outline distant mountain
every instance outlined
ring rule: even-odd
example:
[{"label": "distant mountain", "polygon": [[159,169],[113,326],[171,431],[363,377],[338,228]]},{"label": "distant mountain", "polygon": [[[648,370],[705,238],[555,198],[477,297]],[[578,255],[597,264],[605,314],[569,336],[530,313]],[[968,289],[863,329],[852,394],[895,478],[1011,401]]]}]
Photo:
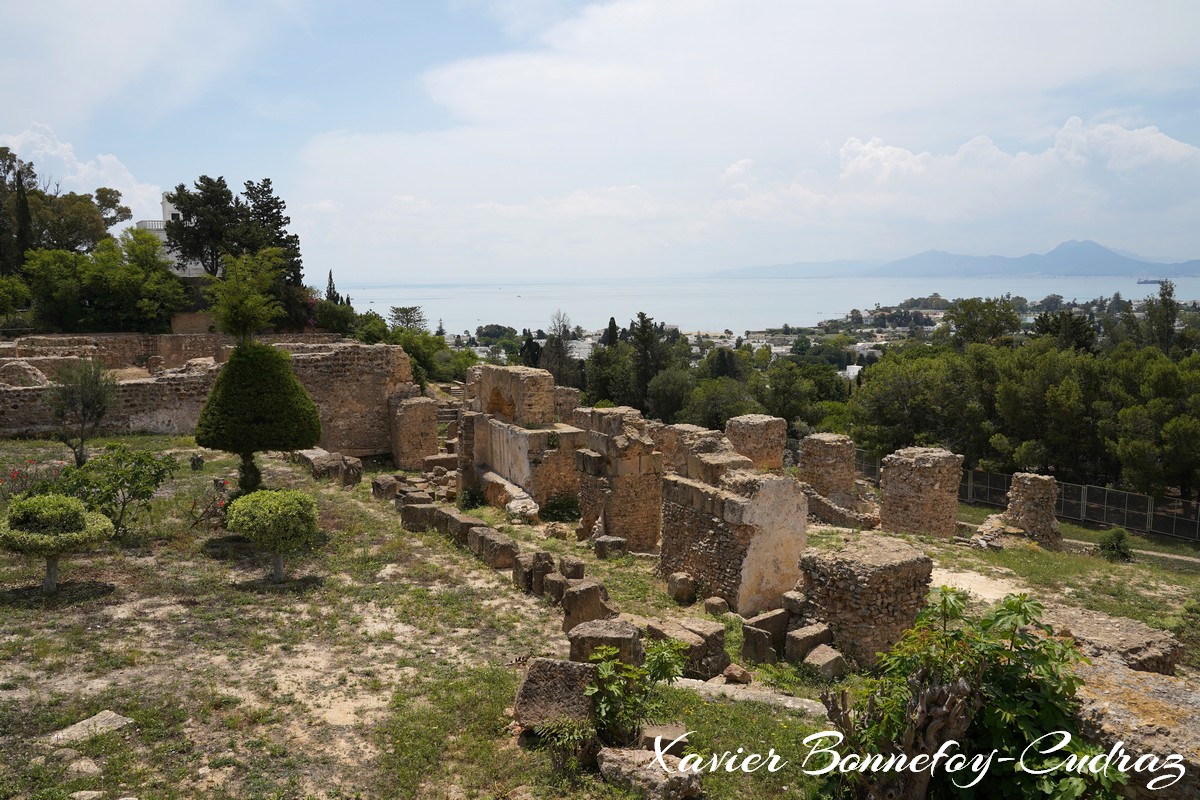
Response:
[{"label": "distant mountain", "polygon": [[1060,244],[1048,253],[1016,257],[994,256],[968,256],[933,250],[885,263],[861,261],[804,262],[782,265],[727,270],[717,273],[718,277],[764,278],[776,277],[818,277],[829,274],[900,277],[975,277],[1017,275],[1028,276],[1084,276],[1172,278],[1200,275],[1200,260],[1170,263],[1144,261],[1115,252],[1095,242],[1071,240]]}]

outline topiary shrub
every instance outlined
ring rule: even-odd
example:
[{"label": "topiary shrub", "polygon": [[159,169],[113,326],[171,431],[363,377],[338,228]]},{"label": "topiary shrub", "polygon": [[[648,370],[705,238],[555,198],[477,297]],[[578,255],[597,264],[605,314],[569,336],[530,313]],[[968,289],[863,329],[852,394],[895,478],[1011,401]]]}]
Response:
[{"label": "topiary shrub", "polygon": [[236,454],[241,458],[239,488],[245,493],[255,492],[261,485],[261,473],[254,462],[254,452],[269,450],[299,450],[315,446],[320,440],[321,426],[317,408],[290,368],[288,354],[276,348],[248,340],[237,346],[215,380],[211,391],[197,421],[195,439],[199,445]]},{"label": "topiary shrub", "polygon": [[250,539],[255,546],[272,554],[272,580],[277,583],[283,581],[283,555],[312,550],[319,542],[320,536],[317,524],[317,506],[315,500],[302,492],[294,490],[264,490],[240,497],[229,506],[226,521],[227,528]]},{"label": "topiary shrub", "polygon": [[46,572],[42,587],[43,593],[52,594],[57,588],[59,560],[62,555],[87,549],[113,536],[115,532],[112,522],[101,513],[87,512],[82,500],[53,494],[14,499],[9,505],[5,519],[0,522],[0,547],[15,553],[46,558]]}]

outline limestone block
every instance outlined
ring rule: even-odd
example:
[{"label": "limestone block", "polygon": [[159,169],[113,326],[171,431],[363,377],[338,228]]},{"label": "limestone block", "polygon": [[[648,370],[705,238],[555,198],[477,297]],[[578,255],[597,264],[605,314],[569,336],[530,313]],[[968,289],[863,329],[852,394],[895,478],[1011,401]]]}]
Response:
[{"label": "limestone block", "polygon": [[520,553],[513,558],[512,573],[512,579],[515,586],[520,590],[526,593],[531,593],[533,589],[533,575],[534,553]]},{"label": "limestone block", "polygon": [[1132,670],[1173,675],[1183,655],[1182,645],[1172,633],[1154,628],[1138,621],[1074,607],[1049,603],[1041,621],[1052,626],[1057,636],[1068,636],[1074,639],[1088,658],[1113,657]]},{"label": "limestone block", "polygon": [[575,581],[570,581],[563,593],[561,604],[564,611],[563,631],[568,632],[581,623],[595,620],[615,618],[619,613],[617,609],[609,600],[607,591],[602,583],[589,577]]},{"label": "limestone block", "polygon": [[434,454],[425,456],[422,460],[420,469],[425,472],[433,472],[439,468],[448,471],[458,469],[458,454]]},{"label": "limestone block", "polygon": [[780,469],[783,465],[783,455],[787,438],[787,421],[782,418],[756,414],[732,417],[726,422],[725,435],[738,453],[749,458],[756,469]]},{"label": "limestone block", "polygon": [[51,734],[47,740],[52,744],[64,744],[82,741],[96,735],[120,729],[133,723],[132,719],[117,714],[109,710],[105,710],[93,716]]},{"label": "limestone block", "polygon": [[559,558],[558,567],[558,571],[565,577],[569,579],[580,579],[584,577],[585,568],[585,564],[583,560],[574,556],[564,555]]},{"label": "limestone block", "polygon": [[512,424],[531,427],[554,424],[556,413],[554,378],[548,371],[526,367],[484,365],[480,373],[478,394],[479,402],[478,410]]},{"label": "limestone block", "polygon": [[437,434],[437,402],[430,398],[420,397],[404,399],[397,396],[391,403],[390,437],[393,463],[397,469],[420,470],[423,466],[423,458],[438,453]]},{"label": "limestone block", "polygon": [[542,551],[534,552],[534,558],[532,566],[531,585],[532,592],[537,595],[543,595],[545,590],[544,585],[545,577],[555,570],[554,557],[548,552]]},{"label": "limestone block", "polygon": [[494,530],[486,526],[474,526],[469,529],[467,533],[467,550],[477,557],[481,557],[482,551],[482,536],[492,533]]},{"label": "limestone block", "polygon": [[624,538],[613,536],[599,536],[594,539],[593,544],[597,558],[605,559],[617,556],[622,555],[628,552],[627,543]]},{"label": "limestone block", "polygon": [[479,537],[480,559],[486,565],[494,569],[508,569],[513,568],[518,551],[516,543],[510,536],[490,529],[487,533],[481,533]]},{"label": "limestone block", "polygon": [[833,640],[832,632],[825,623],[816,623],[787,632],[784,655],[788,663],[801,664],[811,651],[819,644],[831,644]]},{"label": "limestone block", "polygon": [[687,644],[687,661],[684,671],[685,677],[707,680],[720,674],[731,662],[724,646],[724,626],[712,621],[690,618],[676,622],[652,619],[646,623],[646,635],[653,640],[672,639]]},{"label": "limestone block", "polygon": [[824,678],[828,680],[837,680],[846,675],[850,670],[849,666],[842,654],[827,644],[819,644],[808,654],[803,663],[813,668]]},{"label": "limestone block", "polygon": [[808,612],[808,600],[804,593],[793,591],[783,593],[783,607],[794,617],[802,617]]},{"label": "limestone block", "polygon": [[773,643],[771,632],[748,625],[743,625],[743,642],[741,654],[744,661],[755,663],[765,663],[772,664],[778,662],[778,651]]},{"label": "limestone block", "polygon": [[780,608],[760,614],[746,620],[745,624],[768,632],[771,638],[771,646],[777,654],[782,653],[788,628],[790,613],[785,609]]},{"label": "limestone block", "polygon": [[401,484],[395,476],[391,475],[380,475],[372,479],[372,499],[388,501],[394,499]]},{"label": "limestone block", "polygon": [[401,519],[403,527],[407,530],[414,532],[421,532],[433,529],[435,515],[439,507],[432,504],[409,504],[401,507]]},{"label": "limestone block", "polygon": [[684,726],[676,724],[666,725],[647,725],[643,727],[640,737],[639,748],[653,752],[658,751],[682,758],[688,745],[687,731]]},{"label": "limestone block", "polygon": [[728,683],[743,685],[747,685],[751,683],[753,679],[752,675],[749,670],[735,663],[731,663],[722,673],[722,675]]},{"label": "limestone block", "polygon": [[721,616],[730,612],[729,606],[725,599],[720,597],[710,597],[705,599],[704,604],[705,613],[715,616]]},{"label": "limestone block", "polygon": [[696,583],[690,574],[686,572],[676,572],[667,577],[667,590],[670,597],[676,602],[682,604],[690,603],[695,599],[696,589]]},{"label": "limestone block", "polygon": [[587,663],[593,651],[600,646],[616,647],[619,651],[618,657],[622,662],[639,666],[644,660],[644,654],[641,642],[641,631],[630,622],[618,619],[601,619],[581,623],[570,630],[567,635],[570,642],[570,660]]},{"label": "limestone block", "polygon": [[679,759],[669,755],[659,756],[668,767],[665,771],[658,761],[655,753],[645,750],[602,748],[597,757],[601,775],[606,782],[649,800],[684,800],[701,797],[701,785],[698,776],[691,772],[679,772]]},{"label": "limestone block", "polygon": [[408,505],[420,504],[427,505],[433,505],[434,501],[432,495],[424,491],[411,490],[399,492],[396,500],[398,509]]},{"label": "limestone block", "polygon": [[569,579],[559,572],[551,572],[544,576],[543,583],[544,595],[550,598],[552,602],[557,604],[561,603],[562,596],[568,584]]},{"label": "limestone block", "polygon": [[593,723],[594,709],[592,699],[584,694],[585,687],[596,682],[596,669],[594,665],[544,658],[535,658],[530,661],[518,689],[514,706],[514,715],[518,723],[528,728],[532,728],[544,723],[561,720],[571,720],[586,724]]}]

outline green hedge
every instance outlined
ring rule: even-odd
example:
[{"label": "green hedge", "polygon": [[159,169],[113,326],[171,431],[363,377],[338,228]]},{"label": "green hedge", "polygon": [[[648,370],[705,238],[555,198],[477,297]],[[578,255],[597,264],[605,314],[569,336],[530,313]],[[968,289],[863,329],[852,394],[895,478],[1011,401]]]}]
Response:
[{"label": "green hedge", "polygon": [[311,549],[319,543],[316,500],[302,492],[294,490],[262,490],[239,498],[230,505],[226,520],[228,530],[247,536],[258,548],[274,554],[294,553]]}]

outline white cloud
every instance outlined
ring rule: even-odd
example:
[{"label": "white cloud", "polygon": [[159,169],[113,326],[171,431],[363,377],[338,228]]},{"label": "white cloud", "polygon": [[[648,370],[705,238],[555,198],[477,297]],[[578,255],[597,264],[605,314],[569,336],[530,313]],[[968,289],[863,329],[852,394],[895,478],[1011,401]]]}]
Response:
[{"label": "white cloud", "polygon": [[57,185],[65,192],[92,193],[99,187],[115,188],[121,192],[123,203],[132,209],[134,221],[142,219],[162,219],[160,186],[139,181],[119,158],[112,154],[98,154],[91,158],[80,158],[71,144],[59,140],[53,131],[46,125],[33,125],[19,134],[11,135],[0,135],[0,146],[8,146],[24,160],[32,162],[40,179]]}]

